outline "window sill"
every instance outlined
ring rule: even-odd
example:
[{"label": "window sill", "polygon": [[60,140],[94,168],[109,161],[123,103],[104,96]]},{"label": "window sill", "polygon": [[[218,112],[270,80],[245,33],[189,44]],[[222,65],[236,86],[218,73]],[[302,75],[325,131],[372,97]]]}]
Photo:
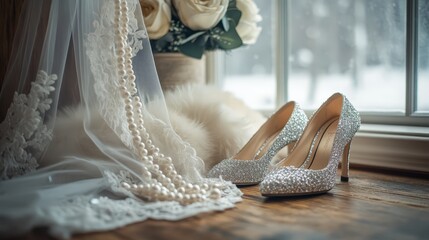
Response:
[{"label": "window sill", "polygon": [[371,167],[392,169],[404,171],[429,172],[429,127],[400,126],[373,124],[363,124],[353,140],[352,144],[350,160],[351,164],[357,164]]}]

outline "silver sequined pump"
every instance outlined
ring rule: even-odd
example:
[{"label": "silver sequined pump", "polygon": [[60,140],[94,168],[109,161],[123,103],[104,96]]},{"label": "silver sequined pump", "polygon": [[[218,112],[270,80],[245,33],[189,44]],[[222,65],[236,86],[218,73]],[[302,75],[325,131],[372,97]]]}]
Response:
[{"label": "silver sequined pump", "polygon": [[[221,177],[225,180],[230,181],[238,185],[247,185],[258,184],[264,177],[268,165],[275,154],[280,150],[290,143],[295,141],[299,138],[305,127],[308,120],[307,117],[299,105],[294,102],[288,102],[269,118],[261,127],[237,155],[229,159],[225,159],[213,167],[208,173],[208,177],[214,178]],[[255,149],[249,149],[254,152],[253,157],[242,159],[238,158],[243,149],[251,147],[251,142],[258,138],[262,131],[272,131],[277,132],[277,127],[279,133],[273,140],[268,142],[268,138],[262,145],[258,145]],[[256,157],[265,147],[268,150],[260,157]]]},{"label": "silver sequined pump", "polygon": [[[310,147],[304,143],[301,143],[306,141],[301,138],[297,143],[293,151],[284,161],[284,162],[267,174],[260,185],[260,191],[263,196],[284,196],[313,194],[327,192],[335,186],[337,171],[340,159],[343,158],[342,171],[342,180],[348,181],[348,156],[350,145],[352,138],[360,127],[360,118],[358,113],[345,96],[337,92],[329,98],[312,116],[308,124],[301,137],[311,139],[306,143],[311,143]],[[299,155],[294,153],[294,151],[307,151],[304,156],[311,156],[295,162],[302,162],[301,166],[294,166],[289,163],[294,162],[293,157]],[[327,125],[332,125],[330,131],[328,127],[323,129]],[[330,150],[319,154],[324,149]],[[316,134],[306,134],[311,131]],[[313,129],[319,129],[317,132]],[[320,136],[320,140],[316,139]]]}]

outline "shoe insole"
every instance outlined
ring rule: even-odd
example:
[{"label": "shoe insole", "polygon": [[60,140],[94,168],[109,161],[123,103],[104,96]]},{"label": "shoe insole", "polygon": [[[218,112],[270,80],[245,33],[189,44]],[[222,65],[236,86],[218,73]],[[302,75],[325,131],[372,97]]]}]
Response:
[{"label": "shoe insole", "polygon": [[[308,168],[308,166],[312,166],[314,164],[316,156],[319,158],[323,155],[318,154],[319,151],[324,151],[321,149],[326,147],[330,144],[323,141],[327,141],[327,133],[334,131],[334,135],[335,134],[337,123],[338,125],[338,118],[334,118],[328,121],[327,121],[318,129],[312,129],[313,134],[309,134],[306,139],[300,139],[296,147],[289,157],[282,161],[280,164],[284,166],[290,166]],[[310,136],[312,136],[311,138],[307,138]],[[320,147],[322,143],[323,147]],[[329,148],[332,149],[332,146]]]},{"label": "shoe insole", "polygon": [[315,170],[319,170],[324,168],[328,165],[330,156],[331,156],[336,133],[338,125],[339,120],[337,118],[335,121],[331,122],[322,137],[318,145],[317,149],[315,149],[315,154],[313,160],[310,165],[309,169]]}]

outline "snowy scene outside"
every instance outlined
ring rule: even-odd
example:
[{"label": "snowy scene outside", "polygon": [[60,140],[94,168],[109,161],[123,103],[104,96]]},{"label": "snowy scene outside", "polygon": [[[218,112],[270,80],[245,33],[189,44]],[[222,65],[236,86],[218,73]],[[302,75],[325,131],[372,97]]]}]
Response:
[{"label": "snowy scene outside", "polygon": [[[278,27],[287,27],[289,45],[288,56],[288,100],[296,100],[306,109],[315,109],[331,94],[338,91],[344,93],[360,111],[405,113],[406,94],[406,0],[359,1],[345,0],[330,1],[326,0],[313,1],[309,0],[292,1],[289,5],[289,23],[280,23]],[[223,83],[224,89],[232,92],[252,107],[259,109],[276,109],[276,84],[274,62],[276,51],[274,47],[275,33],[273,10],[274,1],[255,1],[261,9],[261,14],[264,19],[262,23],[263,30],[256,44],[225,55],[225,68],[226,76]],[[418,79],[416,88],[417,111],[429,112],[429,1],[419,1],[418,36]]]}]

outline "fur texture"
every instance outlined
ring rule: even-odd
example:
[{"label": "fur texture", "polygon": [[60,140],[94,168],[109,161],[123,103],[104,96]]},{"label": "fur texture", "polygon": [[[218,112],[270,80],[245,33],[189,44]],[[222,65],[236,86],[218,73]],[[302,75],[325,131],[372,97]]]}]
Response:
[{"label": "fur texture", "polygon": [[173,127],[178,134],[183,139],[191,144],[196,149],[197,155],[203,159],[205,163],[205,170],[208,171],[218,162],[233,155],[238,152],[256,131],[265,120],[261,114],[252,110],[239,100],[229,93],[222,91],[215,87],[202,85],[195,85],[181,87],[172,92],[167,92],[165,96],[171,122]]},{"label": "fur texture", "polygon": [[[230,94],[211,86],[186,86],[164,94],[172,126],[181,138],[195,148],[197,155],[203,159],[206,172],[218,162],[235,154],[242,147],[265,120],[262,115],[250,109],[242,102]],[[68,109],[58,116],[54,129],[54,139],[48,149],[41,165],[49,165],[69,154],[87,156],[101,159],[103,155],[85,133],[83,127],[84,107],[78,107],[73,109]],[[95,125],[103,138],[113,144],[122,144],[109,128],[102,118],[93,118],[91,124]],[[149,106],[149,108],[157,109],[156,104]]]}]

